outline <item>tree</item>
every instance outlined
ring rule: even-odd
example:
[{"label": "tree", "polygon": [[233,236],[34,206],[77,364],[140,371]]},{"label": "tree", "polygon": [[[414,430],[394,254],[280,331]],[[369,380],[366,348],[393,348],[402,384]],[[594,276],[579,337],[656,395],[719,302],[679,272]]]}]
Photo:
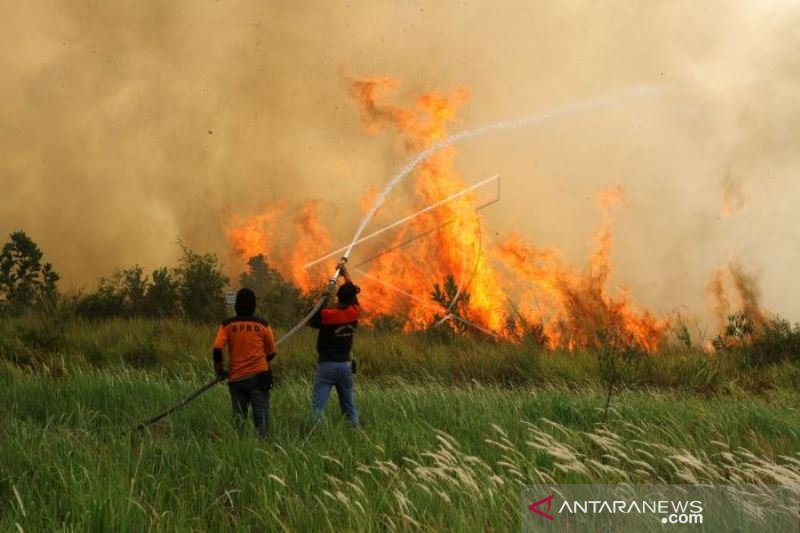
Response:
[{"label": "tree", "polygon": [[290,326],[312,304],[295,285],[284,279],[278,271],[270,267],[263,255],[258,255],[249,259],[247,271],[240,275],[240,286],[252,289],[256,295],[259,306],[259,311],[273,324],[284,326]]},{"label": "tree", "polygon": [[119,273],[121,284],[121,290],[125,303],[125,314],[132,316],[141,316],[145,314],[145,296],[149,289],[150,284],[147,278],[144,274],[143,268],[137,264]]},{"label": "tree", "polygon": [[595,335],[600,376],[606,387],[606,399],[603,414],[602,423],[606,423],[613,395],[615,391],[623,388],[627,379],[633,374],[634,367],[645,359],[646,353],[641,346],[636,343],[629,333],[625,332],[617,325],[611,325],[605,329],[597,331]]},{"label": "tree", "polygon": [[180,261],[180,265],[175,271],[177,280],[178,296],[185,317],[195,322],[212,322],[220,320],[225,317],[226,311],[224,290],[230,279],[222,273],[221,265],[214,254],[197,254],[182,244],[183,256]]},{"label": "tree", "polygon": [[37,245],[22,231],[15,231],[10,236],[10,241],[5,244],[0,252],[0,303],[15,310],[19,310],[32,307],[55,299],[57,295],[57,288],[56,284],[60,277],[52,268],[50,263],[42,263],[43,254]]},{"label": "tree", "polygon": [[173,317],[179,314],[180,307],[178,282],[171,274],[168,268],[164,267],[153,271],[152,282],[147,288],[146,294],[144,296],[144,315],[151,317]]},{"label": "tree", "polygon": [[100,278],[97,290],[84,296],[78,301],[77,313],[88,318],[127,317],[138,317],[159,318],[179,316],[180,312],[180,298],[177,280],[167,267],[154,270],[150,279],[145,275],[142,267],[137,264],[127,269],[115,271],[110,278]]}]

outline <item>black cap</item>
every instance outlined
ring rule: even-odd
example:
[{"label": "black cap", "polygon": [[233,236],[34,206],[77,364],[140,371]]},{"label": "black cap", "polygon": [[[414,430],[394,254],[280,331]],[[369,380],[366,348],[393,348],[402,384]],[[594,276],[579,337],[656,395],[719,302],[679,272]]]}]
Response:
[{"label": "black cap", "polygon": [[242,288],[237,293],[234,308],[237,316],[250,316],[255,313],[256,305],[256,297],[254,292],[248,288]]},{"label": "black cap", "polygon": [[346,282],[340,286],[337,291],[337,297],[340,301],[349,302],[356,302],[356,295],[360,292],[360,288],[351,282]]}]

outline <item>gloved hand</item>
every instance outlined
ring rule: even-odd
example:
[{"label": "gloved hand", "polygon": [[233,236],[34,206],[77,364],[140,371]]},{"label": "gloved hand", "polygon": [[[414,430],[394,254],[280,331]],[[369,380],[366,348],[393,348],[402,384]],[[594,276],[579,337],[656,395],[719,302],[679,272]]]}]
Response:
[{"label": "gloved hand", "polygon": [[340,272],[340,276],[344,278],[346,282],[352,282],[352,280],[347,269],[345,265],[345,262],[341,262],[336,266],[338,267]]},{"label": "gloved hand", "polygon": [[215,361],[214,364],[214,370],[218,378],[218,379],[222,380],[227,379],[228,375],[228,373],[224,368],[222,364],[222,361]]},{"label": "gloved hand", "polygon": [[267,371],[258,375],[259,383],[263,389],[268,390],[272,389],[273,385],[273,374],[271,370]]}]

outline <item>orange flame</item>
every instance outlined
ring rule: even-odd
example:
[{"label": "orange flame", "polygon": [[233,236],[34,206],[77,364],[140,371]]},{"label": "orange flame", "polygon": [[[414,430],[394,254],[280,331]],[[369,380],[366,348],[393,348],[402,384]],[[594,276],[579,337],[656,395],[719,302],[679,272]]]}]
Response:
[{"label": "orange flame", "polygon": [[291,265],[291,278],[302,291],[307,293],[313,288],[323,285],[325,278],[320,276],[320,270],[325,265],[321,265],[315,269],[304,269],[303,265],[329,251],[331,245],[331,241],[326,229],[319,221],[316,214],[319,207],[319,201],[311,201],[305,203],[295,221],[296,233],[300,236],[291,244],[291,251],[288,258],[289,265]]},{"label": "orange flame", "polygon": [[[287,221],[285,215],[287,211],[285,202],[281,202],[276,206],[268,209],[263,213],[246,217],[236,215],[231,218],[226,229],[234,264],[240,268],[244,266],[249,258],[262,254],[273,267],[277,269],[283,277],[290,280],[303,291],[308,292],[320,284],[315,282],[324,278],[326,274],[320,267],[306,270],[302,268],[304,264],[316,258],[329,250],[331,241],[326,228],[318,221],[317,213],[321,202],[312,200],[300,205],[300,214]],[[281,235],[277,231],[277,227],[281,227]]]},{"label": "orange flame", "polygon": [[[569,266],[557,250],[541,250],[514,234],[493,242],[482,233],[482,220],[476,211],[478,197],[468,193],[411,220],[380,243],[384,252],[365,262],[352,261],[351,270],[363,289],[361,293],[368,321],[383,313],[405,318],[405,330],[421,329],[443,320],[452,327],[489,331],[502,338],[517,340],[532,331],[539,331],[542,343],[551,348],[575,349],[595,346],[612,337],[619,342],[654,352],[664,340],[669,323],[635,307],[623,287],[610,294],[612,235],[609,211],[613,204],[624,203],[624,191],[618,186],[601,192],[597,201],[605,217],[595,236],[595,249],[583,273]],[[456,121],[457,111],[467,100],[468,92],[461,88],[449,95],[436,91],[420,96],[413,108],[402,108],[384,102],[398,82],[388,78],[349,80],[350,93],[359,103],[363,120],[370,132],[394,129],[410,153],[430,146],[447,136],[447,128]],[[316,219],[317,202],[307,203],[296,220],[284,254],[278,246],[259,250],[288,278],[307,292],[326,274],[306,271],[301,266],[329,251],[330,238]],[[456,152],[452,147],[438,151],[415,169],[412,186],[416,208],[422,208],[464,189],[467,185],[455,169]],[[255,249],[240,243],[251,241],[232,237],[238,233],[228,230],[233,250],[241,255]],[[362,199],[362,209],[370,207],[376,193],[369,191]],[[435,302],[431,293],[437,284],[439,291]]]},{"label": "orange flame", "polygon": [[267,208],[263,213],[247,217],[235,214],[229,224],[226,233],[231,249],[231,255],[239,267],[243,266],[249,258],[259,255],[268,255],[269,245],[273,240],[275,233],[275,222],[284,209],[284,205],[281,203]]}]

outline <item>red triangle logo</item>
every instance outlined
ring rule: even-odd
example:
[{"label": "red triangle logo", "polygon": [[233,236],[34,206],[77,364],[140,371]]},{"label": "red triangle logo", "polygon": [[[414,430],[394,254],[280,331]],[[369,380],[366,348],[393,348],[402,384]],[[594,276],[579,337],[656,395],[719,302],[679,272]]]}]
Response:
[{"label": "red triangle logo", "polygon": [[547,511],[550,511],[554,497],[554,495],[550,495],[550,496],[529,505],[528,508],[531,511],[551,521],[555,521],[553,516],[538,509],[538,505],[539,506],[545,503],[547,504]]}]

